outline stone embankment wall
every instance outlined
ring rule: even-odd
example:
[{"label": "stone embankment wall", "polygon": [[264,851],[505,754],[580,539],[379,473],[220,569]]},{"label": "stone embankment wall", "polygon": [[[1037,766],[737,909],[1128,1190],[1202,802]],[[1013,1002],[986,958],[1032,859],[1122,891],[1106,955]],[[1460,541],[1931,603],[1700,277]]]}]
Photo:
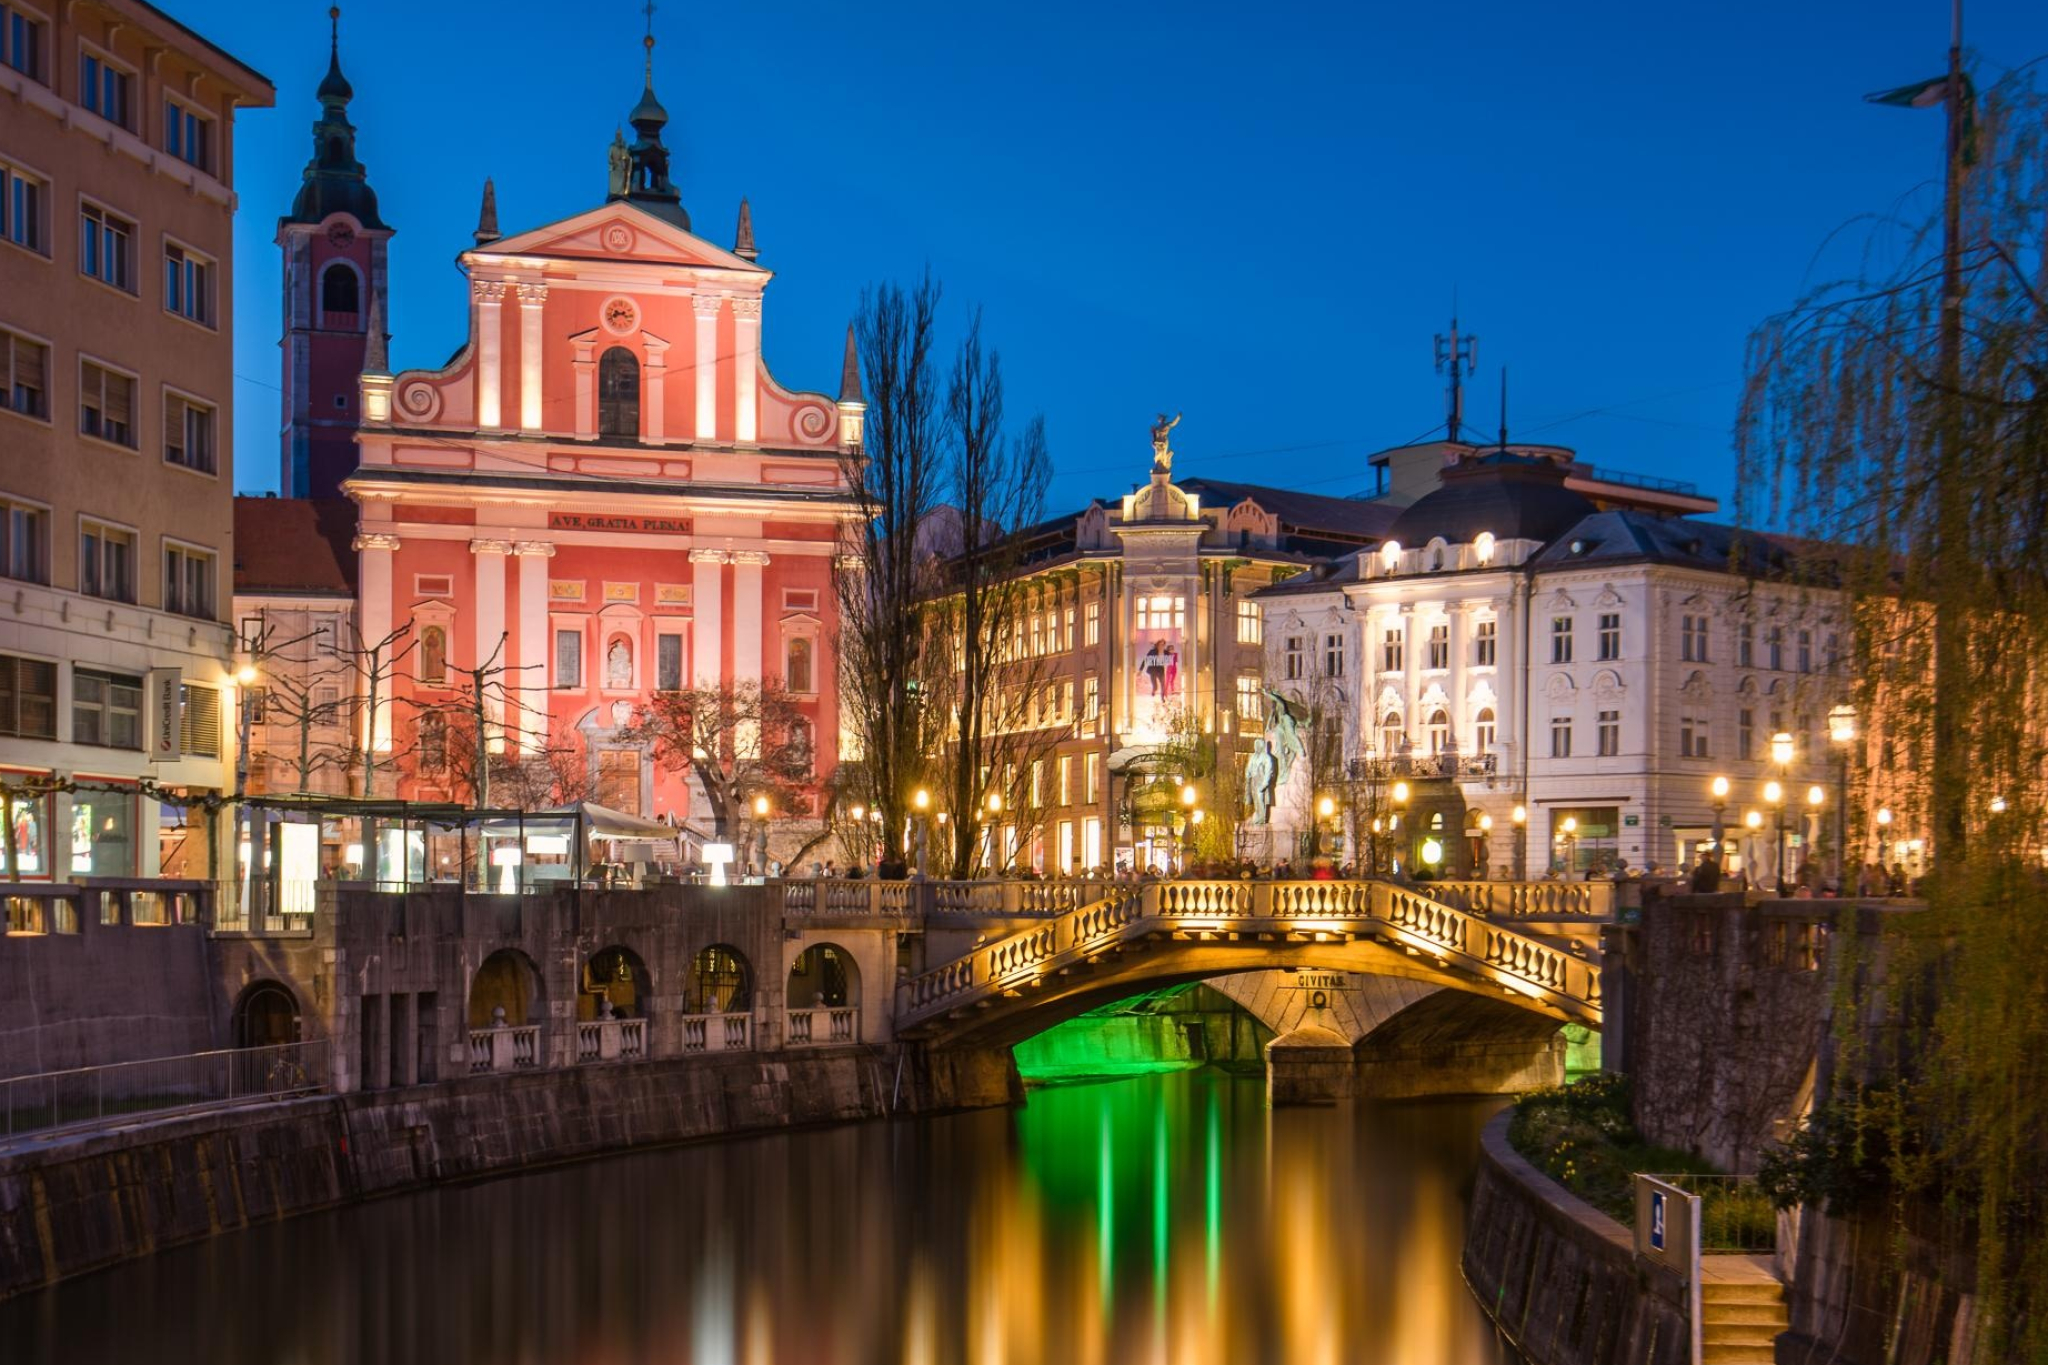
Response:
[{"label": "stone embankment wall", "polygon": [[1007,1053],[949,1053],[930,1058],[897,1048],[855,1048],[769,1055],[735,1054],[469,1078],[402,1090],[322,1097],[164,1118],[111,1131],[53,1137],[0,1152],[0,1299],[178,1243],[369,1198],[616,1152],[749,1132],[1015,1102],[1022,1095]]},{"label": "stone embankment wall", "polygon": [[192,924],[100,924],[93,898],[85,896],[78,932],[37,935],[0,935],[0,1078],[201,1051],[221,1045],[219,1028],[227,1010],[219,1003],[203,928]]},{"label": "stone embankment wall", "polygon": [[1686,1365],[1691,1355],[1684,1286],[1672,1272],[1638,1261],[1629,1230],[1551,1181],[1513,1150],[1506,1138],[1512,1110],[1496,1117],[1483,1131],[1480,1163],[1471,1205],[1462,1269],[1479,1302],[1530,1365]]}]

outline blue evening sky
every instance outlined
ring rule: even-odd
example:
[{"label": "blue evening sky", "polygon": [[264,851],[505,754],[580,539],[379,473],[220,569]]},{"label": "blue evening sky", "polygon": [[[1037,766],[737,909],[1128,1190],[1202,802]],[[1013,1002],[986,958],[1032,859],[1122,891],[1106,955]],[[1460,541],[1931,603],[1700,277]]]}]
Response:
[{"label": "blue evening sky", "polygon": [[[866,286],[935,271],[955,319],[976,303],[1006,364],[1012,414],[1046,413],[1056,470],[1048,502],[1056,510],[1119,494],[1144,477],[1152,413],[1185,409],[1176,471],[1342,494],[1368,487],[1370,452],[1426,436],[1443,413],[1430,347],[1457,290],[1464,324],[1482,338],[1467,420],[1488,435],[1497,425],[1498,366],[1510,366],[1512,436],[1571,445],[1598,465],[1693,481],[1728,502],[1734,476],[1730,437],[1747,329],[1855,256],[1824,243],[1859,214],[1931,207],[1940,115],[1865,106],[1863,93],[1940,74],[1948,35],[1944,0],[1721,0],[1710,4],[1358,3],[839,3],[769,0],[732,7],[656,0],[657,78],[685,203],[702,235],[729,246],[739,197],[750,196],[763,264],[774,269],[763,346],[776,378],[793,388],[834,388],[844,327]],[[346,0],[341,40],[361,152],[394,237],[393,364],[436,367],[465,340],[467,302],[452,258],[470,241],[483,177],[494,175],[506,234],[572,215],[603,200],[606,143],[640,93],[642,17],[636,0],[499,0],[491,5]],[[327,52],[326,0],[161,0],[175,15],[278,82],[279,107],[240,118],[236,281],[238,485],[247,492],[277,487],[279,267],[271,236],[299,181]],[[2048,52],[2048,7],[2037,0],[1975,0],[1966,37],[1982,80]]]}]

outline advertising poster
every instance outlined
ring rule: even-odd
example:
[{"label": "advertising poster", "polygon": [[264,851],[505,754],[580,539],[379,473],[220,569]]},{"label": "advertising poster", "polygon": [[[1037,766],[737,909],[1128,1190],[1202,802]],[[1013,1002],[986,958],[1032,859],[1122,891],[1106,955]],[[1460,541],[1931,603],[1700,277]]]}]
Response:
[{"label": "advertising poster", "polygon": [[1177,596],[1147,596],[1136,599],[1131,645],[1133,713],[1134,730],[1155,739],[1163,737],[1169,711],[1182,700],[1187,666],[1185,647],[1185,599]]}]

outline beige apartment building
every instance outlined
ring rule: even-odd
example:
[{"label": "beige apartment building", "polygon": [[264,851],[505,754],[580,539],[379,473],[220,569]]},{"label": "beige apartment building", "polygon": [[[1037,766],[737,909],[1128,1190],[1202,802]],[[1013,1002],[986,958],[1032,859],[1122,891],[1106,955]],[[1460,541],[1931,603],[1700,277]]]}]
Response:
[{"label": "beige apartment building", "polygon": [[270,82],[153,6],[133,0],[0,0],[0,774],[7,823],[0,877],[26,879],[227,875],[204,814],[165,795],[231,789],[237,664],[228,577],[232,563],[232,336],[233,120],[238,109],[273,104]]}]

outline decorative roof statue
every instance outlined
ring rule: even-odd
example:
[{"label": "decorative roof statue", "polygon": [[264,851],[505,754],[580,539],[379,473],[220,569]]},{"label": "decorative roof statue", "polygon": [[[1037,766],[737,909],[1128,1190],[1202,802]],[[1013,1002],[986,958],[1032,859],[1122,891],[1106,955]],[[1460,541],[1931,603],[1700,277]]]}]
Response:
[{"label": "decorative roof statue", "polygon": [[1151,439],[1155,454],[1154,473],[1170,475],[1173,452],[1170,447],[1170,432],[1182,419],[1182,414],[1176,414],[1169,420],[1162,411],[1151,429]]},{"label": "decorative roof statue", "polygon": [[609,180],[608,185],[608,198],[623,198],[630,190],[631,158],[621,130],[615,129],[615,136],[608,153]]}]

